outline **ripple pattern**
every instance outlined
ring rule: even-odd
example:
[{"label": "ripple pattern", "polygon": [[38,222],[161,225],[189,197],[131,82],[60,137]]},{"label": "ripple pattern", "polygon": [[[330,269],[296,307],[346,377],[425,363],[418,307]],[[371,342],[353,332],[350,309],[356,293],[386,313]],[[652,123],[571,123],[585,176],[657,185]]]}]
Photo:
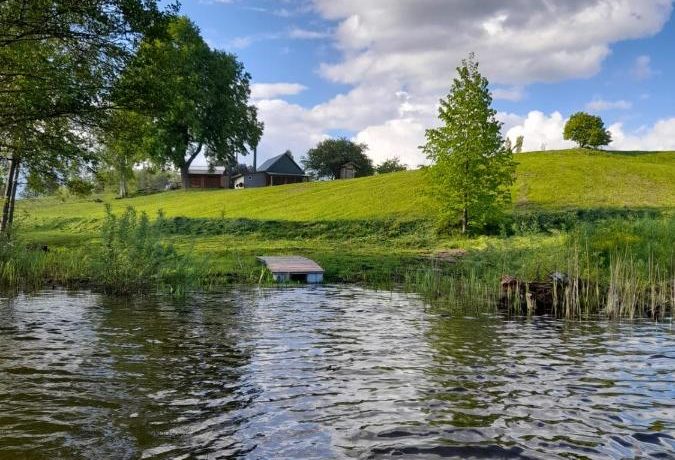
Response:
[{"label": "ripple pattern", "polygon": [[258,459],[403,458],[675,458],[675,340],[671,323],[568,322],[545,318],[509,320],[494,316],[452,317],[434,311],[415,296],[350,287],[322,286],[274,289],[237,288],[223,293],[196,296],[183,304],[154,299],[126,302],[92,294],[54,291],[0,300],[0,458],[235,458]]}]

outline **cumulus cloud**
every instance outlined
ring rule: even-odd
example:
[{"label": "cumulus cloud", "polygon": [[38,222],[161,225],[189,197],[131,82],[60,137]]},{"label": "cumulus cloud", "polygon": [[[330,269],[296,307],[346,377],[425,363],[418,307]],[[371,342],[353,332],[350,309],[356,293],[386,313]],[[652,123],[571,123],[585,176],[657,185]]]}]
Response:
[{"label": "cumulus cloud", "polygon": [[662,28],[672,11],[672,0],[615,0],[610,2],[601,0],[570,0],[563,2],[540,2],[517,0],[506,0],[498,2],[469,2],[458,0],[427,0],[423,2],[379,0],[315,0],[316,9],[325,17],[339,22],[336,34],[338,45],[345,55],[341,62],[322,66],[323,75],[334,80],[347,83],[357,83],[365,79],[385,78],[393,73],[399,78],[425,86],[443,87],[460,59],[473,50],[482,59],[488,78],[495,83],[520,85],[538,81],[556,81],[595,74],[610,50],[608,46],[617,41],[651,35]]},{"label": "cumulus cloud", "polygon": [[616,150],[675,150],[675,117],[658,121],[652,127],[644,127],[633,133],[626,133],[621,123],[614,124],[608,128],[612,135],[613,142],[611,143],[610,148]]},{"label": "cumulus cloud", "polygon": [[296,83],[285,83],[281,82],[279,83],[255,83],[251,85],[251,95],[253,99],[273,99],[282,96],[295,95],[300,93],[307,89],[306,86]]},{"label": "cumulus cloud", "polygon": [[406,118],[387,121],[380,125],[370,126],[360,132],[355,136],[355,140],[360,143],[364,143],[369,146],[369,155],[376,165],[388,159],[397,157],[403,163],[412,168],[429,162],[419,148],[424,141],[425,126],[414,119]]},{"label": "cumulus cloud", "polygon": [[599,112],[613,110],[626,110],[632,108],[632,103],[628,101],[624,100],[609,101],[601,99],[595,99],[585,105],[588,111]]},{"label": "cumulus cloud", "polygon": [[523,151],[530,151],[558,149],[572,148],[575,143],[563,140],[563,134],[564,126],[567,120],[558,112],[553,112],[549,116],[539,111],[531,111],[527,116],[521,119],[519,123],[507,130],[505,135],[514,143],[519,136],[524,136]]},{"label": "cumulus cloud", "polygon": [[[370,144],[370,156],[377,160],[397,155],[406,163],[416,166],[422,158],[417,146],[423,143],[424,128],[434,127],[438,99],[446,94],[456,67],[470,51],[475,51],[483,72],[492,81],[494,98],[515,101],[522,99],[527,85],[534,82],[551,82],[591,76],[598,72],[613,43],[653,35],[661,29],[670,16],[673,6],[672,0],[569,0],[564,2],[508,0],[498,2],[453,0],[396,1],[386,0],[313,0],[315,12],[335,25],[329,32],[339,53],[338,59],[320,64],[319,75],[332,81],[351,85],[352,89],[316,106],[304,107],[268,98],[259,101],[261,116],[267,126],[263,141],[275,153],[289,147],[303,152],[334,129],[355,132],[355,139]],[[558,113],[531,112],[525,116],[499,114],[505,122],[504,132],[510,136],[525,135],[525,148],[531,150],[570,147],[571,143],[562,140],[563,115]],[[598,110],[620,109],[628,103],[624,101],[592,101]],[[297,29],[296,34],[316,39],[324,33]]]}]

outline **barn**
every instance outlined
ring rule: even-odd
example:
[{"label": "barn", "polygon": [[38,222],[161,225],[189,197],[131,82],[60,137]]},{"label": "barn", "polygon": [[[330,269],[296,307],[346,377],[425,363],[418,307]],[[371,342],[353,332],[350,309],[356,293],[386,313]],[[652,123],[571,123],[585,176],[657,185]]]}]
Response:
[{"label": "barn", "polygon": [[229,188],[229,178],[225,173],[225,167],[216,167],[210,168],[207,166],[196,166],[194,167],[190,167],[188,172],[190,188],[193,189],[198,189]]},{"label": "barn", "polygon": [[308,181],[308,177],[289,152],[285,153],[269,159],[262,164],[255,172],[233,176],[234,188],[251,188],[290,184]]}]

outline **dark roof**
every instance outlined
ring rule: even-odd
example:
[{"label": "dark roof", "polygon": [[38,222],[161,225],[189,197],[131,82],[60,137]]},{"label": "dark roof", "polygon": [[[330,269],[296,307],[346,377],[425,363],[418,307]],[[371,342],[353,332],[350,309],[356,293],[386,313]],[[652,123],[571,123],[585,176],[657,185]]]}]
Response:
[{"label": "dark roof", "polygon": [[257,172],[266,172],[272,174],[304,175],[304,171],[295,161],[290,154],[284,153],[267,160],[257,168]]}]

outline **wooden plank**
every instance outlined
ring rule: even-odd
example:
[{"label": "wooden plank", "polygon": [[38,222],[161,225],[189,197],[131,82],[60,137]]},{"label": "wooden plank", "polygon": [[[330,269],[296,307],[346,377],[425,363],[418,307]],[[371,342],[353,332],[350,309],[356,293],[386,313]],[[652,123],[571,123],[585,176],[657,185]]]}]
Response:
[{"label": "wooden plank", "polygon": [[262,256],[257,258],[260,261],[265,264],[272,273],[304,274],[315,273],[322,273],[325,271],[317,263],[307,258],[299,256]]}]

